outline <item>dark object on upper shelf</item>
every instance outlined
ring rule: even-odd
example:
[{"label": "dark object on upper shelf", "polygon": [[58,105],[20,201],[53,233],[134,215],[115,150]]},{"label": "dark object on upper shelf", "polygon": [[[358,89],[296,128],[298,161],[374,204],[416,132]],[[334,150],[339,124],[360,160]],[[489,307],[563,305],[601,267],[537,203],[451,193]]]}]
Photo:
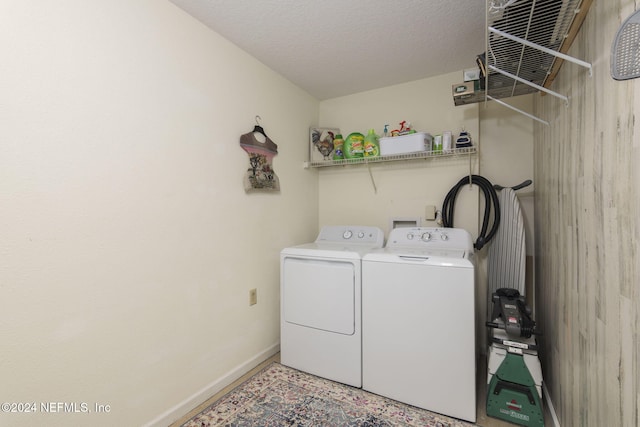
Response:
[{"label": "dark object on upper shelf", "polygon": [[[488,30],[488,51],[477,56],[476,61],[482,73],[486,75],[487,90],[480,88],[472,94],[465,97],[454,97],[455,106],[480,102],[486,99],[485,93],[496,99],[504,98],[537,92],[538,89],[504,74],[509,74],[547,89],[551,84],[561,65],[563,60],[551,54]],[[556,52],[566,53],[571,45],[586,16],[592,0],[539,0],[535,2],[526,1],[489,11],[488,26],[496,30],[525,40]],[[494,67],[506,73],[497,72]]]},{"label": "dark object on upper shelf", "polygon": [[521,183],[511,187],[506,187],[496,184],[494,186],[495,191],[499,191],[505,188],[510,188],[515,191],[517,191],[528,186],[532,184],[532,180],[526,180]]},{"label": "dark object on upper shelf", "polygon": [[480,71],[480,75],[481,79],[484,79],[486,75],[486,52],[481,54],[476,57],[476,64],[477,64]]}]

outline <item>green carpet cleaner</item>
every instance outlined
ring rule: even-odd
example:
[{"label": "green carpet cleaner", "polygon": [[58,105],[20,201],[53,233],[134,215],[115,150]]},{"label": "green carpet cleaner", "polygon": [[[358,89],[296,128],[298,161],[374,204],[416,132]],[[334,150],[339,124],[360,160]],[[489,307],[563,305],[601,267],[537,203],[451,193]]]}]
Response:
[{"label": "green carpet cleaner", "polygon": [[542,401],[542,372],[537,352],[538,348],[536,340],[532,335],[540,335],[530,314],[531,310],[526,306],[524,297],[520,295],[518,289],[501,288],[492,294],[493,308],[492,321],[486,323],[491,329],[491,344],[489,348],[488,365],[486,415],[528,427],[544,427],[544,420]]}]

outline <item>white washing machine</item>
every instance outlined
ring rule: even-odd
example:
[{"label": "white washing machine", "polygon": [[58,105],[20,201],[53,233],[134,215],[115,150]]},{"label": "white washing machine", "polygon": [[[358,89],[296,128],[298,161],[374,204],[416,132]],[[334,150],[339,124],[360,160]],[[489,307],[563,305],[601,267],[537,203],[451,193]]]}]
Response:
[{"label": "white washing machine", "polygon": [[374,393],[435,412],[473,422],[476,420],[476,369],[475,298],[473,246],[470,234],[461,228],[398,228],[391,231],[385,248],[372,251],[363,258],[362,266],[363,354],[363,388]]},{"label": "white washing machine", "polygon": [[370,250],[384,247],[384,234],[380,228],[366,226],[325,226],[321,230],[315,242],[282,249],[281,254],[281,363],[288,366],[319,376],[356,387],[362,387],[361,268],[362,257]]}]

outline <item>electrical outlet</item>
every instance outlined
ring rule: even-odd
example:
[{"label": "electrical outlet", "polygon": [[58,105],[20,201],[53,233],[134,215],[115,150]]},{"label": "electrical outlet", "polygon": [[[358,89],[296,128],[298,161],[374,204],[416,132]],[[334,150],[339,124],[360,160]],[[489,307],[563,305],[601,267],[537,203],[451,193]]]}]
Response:
[{"label": "electrical outlet", "polygon": [[249,290],[249,305],[251,306],[257,304],[257,290],[256,288]]}]

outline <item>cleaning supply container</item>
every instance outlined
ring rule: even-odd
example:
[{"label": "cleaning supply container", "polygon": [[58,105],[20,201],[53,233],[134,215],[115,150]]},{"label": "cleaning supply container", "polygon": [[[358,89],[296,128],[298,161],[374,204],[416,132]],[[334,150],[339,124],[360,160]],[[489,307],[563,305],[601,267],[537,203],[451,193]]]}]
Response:
[{"label": "cleaning supply container", "polygon": [[364,157],[364,135],[358,132],[350,133],[344,143],[344,157],[347,159],[356,158],[360,158]]},{"label": "cleaning supply container", "polygon": [[344,140],[342,135],[341,134],[337,134],[334,138],[334,147],[333,160],[339,160],[344,159]]},{"label": "cleaning supply container", "polygon": [[423,132],[417,132],[415,133],[401,136],[382,138],[379,141],[381,156],[390,155],[395,155],[420,152],[431,151],[433,144],[433,138],[431,134]]},{"label": "cleaning supply container", "polygon": [[370,129],[367,135],[364,140],[364,157],[376,157],[380,155],[379,138],[374,129]]}]

